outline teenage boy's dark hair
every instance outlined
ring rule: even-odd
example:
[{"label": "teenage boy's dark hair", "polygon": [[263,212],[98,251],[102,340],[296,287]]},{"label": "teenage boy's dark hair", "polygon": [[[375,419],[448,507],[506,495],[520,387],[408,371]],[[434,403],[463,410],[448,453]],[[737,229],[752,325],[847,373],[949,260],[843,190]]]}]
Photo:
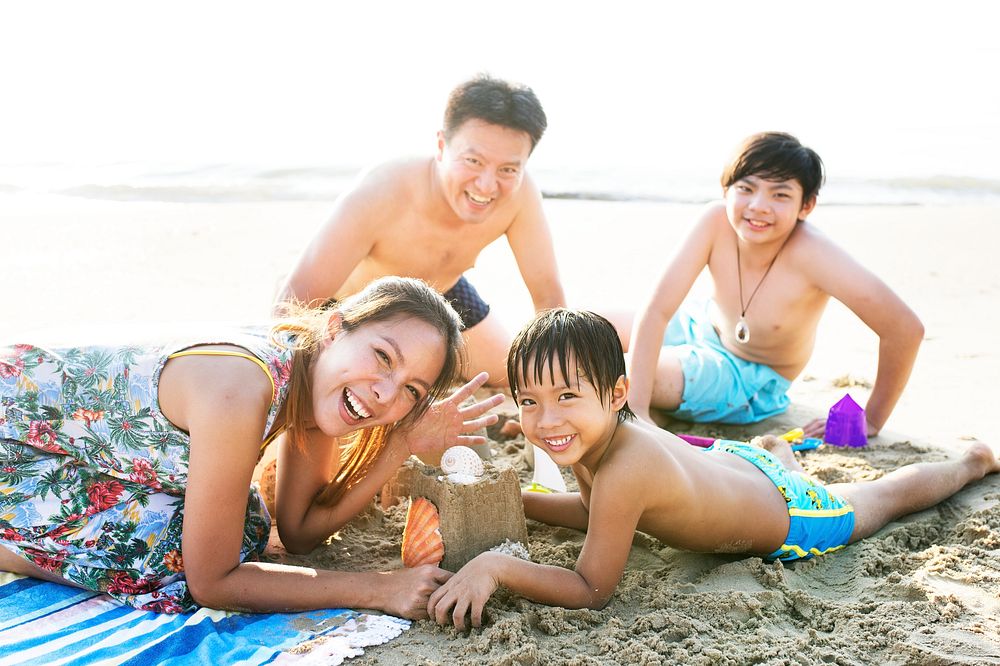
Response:
[{"label": "teenage boy's dark hair", "polygon": [[[623,351],[618,335],[613,325],[600,315],[590,312],[556,308],[539,313],[534,320],[518,333],[511,345],[507,360],[507,371],[510,389],[515,400],[524,380],[529,377],[535,382],[544,381],[546,370],[550,381],[555,382],[555,364],[557,360],[562,377],[568,386],[577,386],[581,377],[590,382],[595,388],[602,402],[610,404],[617,379],[626,374]],[[635,419],[634,414],[626,402],[617,414],[619,423],[627,419]],[[576,361],[576,381],[570,381],[568,365],[570,355]]]},{"label": "teenage boy's dark hair", "polygon": [[455,88],[450,94],[444,117],[444,136],[449,141],[461,125],[469,119],[478,119],[493,124],[525,132],[530,136],[532,151],[541,138],[547,126],[546,116],[536,95],[530,88],[483,75],[479,75]]},{"label": "teenage boy's dark hair", "polygon": [[749,176],[755,176],[769,180],[797,180],[803,189],[802,205],[809,202],[811,198],[817,194],[825,179],[823,162],[815,151],[804,146],[791,134],[776,132],[766,132],[752,135],[743,141],[735,156],[722,172],[721,181],[723,188],[727,188],[740,180]]}]

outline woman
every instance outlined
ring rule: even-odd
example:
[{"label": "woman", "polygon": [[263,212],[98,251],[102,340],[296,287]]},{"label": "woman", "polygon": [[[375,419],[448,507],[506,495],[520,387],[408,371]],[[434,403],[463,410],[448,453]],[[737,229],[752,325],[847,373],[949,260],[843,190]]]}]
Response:
[{"label": "woman", "polygon": [[168,347],[86,347],[50,352],[26,344],[0,350],[0,569],[104,592],[136,608],[179,613],[201,606],[248,611],[284,611],[336,607],[368,607],[407,617],[424,617],[427,597],[451,575],[433,566],[379,573],[332,572],[255,561],[267,543],[271,521],[256,489],[248,490],[255,463],[272,440],[279,446],[276,509],[281,539],[291,552],[309,552],[369,504],[384,482],[410,454],[483,439],[462,436],[497,419],[483,414],[502,400],[500,395],[464,408],[459,405],[487,380],[482,374],[447,398],[441,399],[460,373],[462,347],[459,318],[443,298],[420,281],[385,277],[327,311],[306,311],[280,322],[266,335],[245,334]]}]

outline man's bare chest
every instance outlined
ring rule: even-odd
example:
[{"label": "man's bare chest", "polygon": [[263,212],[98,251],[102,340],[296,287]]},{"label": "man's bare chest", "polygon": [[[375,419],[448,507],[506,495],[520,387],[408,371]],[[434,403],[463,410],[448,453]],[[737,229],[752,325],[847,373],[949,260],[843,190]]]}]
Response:
[{"label": "man's bare chest", "polygon": [[381,272],[420,277],[431,282],[436,282],[443,276],[449,278],[460,274],[473,266],[480,252],[502,234],[502,228],[463,226],[451,229],[429,225],[403,224],[375,244],[369,256],[370,262],[378,266]]}]

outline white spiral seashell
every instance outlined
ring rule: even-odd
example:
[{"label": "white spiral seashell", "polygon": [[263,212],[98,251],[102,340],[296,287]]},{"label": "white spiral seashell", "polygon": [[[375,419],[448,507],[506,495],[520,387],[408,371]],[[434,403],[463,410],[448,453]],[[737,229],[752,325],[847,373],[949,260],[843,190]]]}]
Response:
[{"label": "white spiral seashell", "polygon": [[481,477],[484,472],[484,467],[481,459],[475,451],[468,447],[462,446],[453,446],[446,450],[441,458],[440,467],[447,474],[457,474],[466,475],[474,477]]}]

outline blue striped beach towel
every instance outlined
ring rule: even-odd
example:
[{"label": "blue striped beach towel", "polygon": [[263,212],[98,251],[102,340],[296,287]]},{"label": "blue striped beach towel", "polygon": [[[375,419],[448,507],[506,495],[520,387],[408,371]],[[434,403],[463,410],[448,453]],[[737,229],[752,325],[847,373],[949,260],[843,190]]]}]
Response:
[{"label": "blue striped beach towel", "polygon": [[382,644],[401,634],[411,623],[399,618],[340,609],[282,614],[248,614],[202,609],[190,614],[171,615],[135,610],[100,594],[0,572],[0,666],[36,664],[73,664],[146,665],[311,663],[340,664],[344,659],[362,654],[365,647]]}]

